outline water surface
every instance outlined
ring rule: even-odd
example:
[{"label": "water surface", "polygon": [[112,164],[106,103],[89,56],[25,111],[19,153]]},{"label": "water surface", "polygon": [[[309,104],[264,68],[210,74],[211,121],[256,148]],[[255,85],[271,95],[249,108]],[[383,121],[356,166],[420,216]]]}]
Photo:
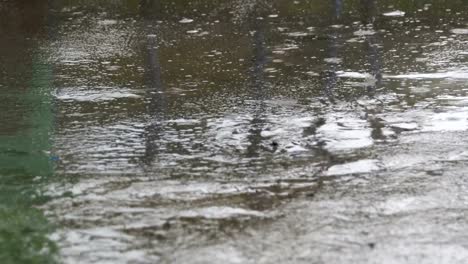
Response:
[{"label": "water surface", "polygon": [[[468,102],[468,2],[458,1],[317,1],[313,0],[281,1],[244,0],[230,1],[53,1],[0,2],[1,12],[10,15],[2,20],[2,104],[0,134],[11,137],[1,141],[12,145],[25,132],[29,141],[51,142],[24,149],[28,156],[15,156],[21,145],[9,146],[5,154],[13,165],[42,160],[51,176],[41,179],[36,190],[49,199],[44,203],[33,202],[57,228],[41,238],[53,241],[59,249],[58,261],[66,263],[221,263],[324,263],[347,262],[370,263],[463,263],[467,256],[467,202],[465,173]],[[34,177],[44,174],[39,166],[24,174]],[[6,180],[10,173],[0,171]]]}]

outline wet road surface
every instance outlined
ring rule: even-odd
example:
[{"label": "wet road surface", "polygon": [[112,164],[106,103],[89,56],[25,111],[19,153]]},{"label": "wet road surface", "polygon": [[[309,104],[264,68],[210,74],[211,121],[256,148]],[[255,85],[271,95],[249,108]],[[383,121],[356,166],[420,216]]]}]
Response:
[{"label": "wet road surface", "polygon": [[[0,128],[2,154],[19,164],[39,155],[44,161],[38,166],[18,165],[28,180],[26,184],[47,199],[40,203],[32,202],[56,228],[43,239],[57,244],[59,262],[73,263],[464,263],[468,256],[468,200],[466,176],[468,119],[468,1],[320,1],[311,0],[283,1],[242,0],[232,1],[87,1],[72,2],[56,0],[32,3],[0,2],[1,14],[18,13],[2,20],[2,82],[0,88],[5,102],[0,113],[4,127]],[[27,156],[10,153],[23,147],[9,144],[11,137],[25,134],[33,142],[43,142],[22,150]],[[12,175],[11,170],[1,170],[1,175]],[[29,84],[39,78],[40,85]]]}]

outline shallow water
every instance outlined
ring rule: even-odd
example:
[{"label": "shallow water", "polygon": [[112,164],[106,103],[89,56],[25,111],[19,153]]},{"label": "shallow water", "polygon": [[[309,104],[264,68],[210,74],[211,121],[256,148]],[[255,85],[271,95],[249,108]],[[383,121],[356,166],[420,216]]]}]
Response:
[{"label": "shallow water", "polygon": [[[465,170],[468,123],[468,3],[464,1],[318,1],[313,0],[281,1],[244,0],[230,1],[53,1],[0,2],[1,66],[1,151],[21,172],[12,174],[18,179],[27,176],[26,186],[42,197],[37,203],[28,192],[17,195],[28,200],[27,209],[40,210],[56,230],[40,229],[42,243],[56,243],[59,263],[326,263],[347,262],[370,263],[463,263],[468,255],[465,232],[468,227]],[[10,138],[40,143],[24,149]],[[38,155],[43,161],[39,167],[25,165]],[[12,175],[11,170],[0,170],[5,179]],[[30,83],[40,78],[40,86]],[[28,155],[16,155],[19,149]],[[15,184],[5,181],[7,187]]]}]

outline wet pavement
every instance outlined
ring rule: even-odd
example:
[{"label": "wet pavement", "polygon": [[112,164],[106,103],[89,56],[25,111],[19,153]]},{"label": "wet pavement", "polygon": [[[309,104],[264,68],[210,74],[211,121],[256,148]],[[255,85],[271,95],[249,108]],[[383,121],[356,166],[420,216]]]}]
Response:
[{"label": "wet pavement", "polygon": [[[60,263],[464,263],[468,256],[468,183],[466,177],[468,118],[468,1],[454,1],[320,1],[312,0],[284,1],[241,0],[233,1],[52,1],[0,1],[1,97],[0,157],[5,157],[0,176],[19,180],[28,191],[20,194],[28,210],[39,210],[55,229],[40,228],[42,244],[56,243]],[[0,185],[10,189],[15,184],[3,179]],[[32,142],[28,148],[16,142]]]}]

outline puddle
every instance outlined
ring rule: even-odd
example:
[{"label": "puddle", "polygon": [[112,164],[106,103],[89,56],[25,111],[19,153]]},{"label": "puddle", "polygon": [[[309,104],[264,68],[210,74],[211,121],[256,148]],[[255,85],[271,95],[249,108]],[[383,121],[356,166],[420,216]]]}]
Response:
[{"label": "puddle", "polygon": [[[57,259],[64,263],[220,263],[375,263],[463,263],[468,254],[464,234],[468,227],[464,214],[468,207],[467,183],[464,179],[468,125],[466,6],[461,1],[405,4],[395,1],[284,1],[189,1],[185,3],[149,1],[103,1],[72,4],[64,0],[27,2],[0,1],[2,73],[0,84],[2,99],[0,137],[0,185],[7,189],[26,179],[14,199],[38,210],[27,214],[38,214],[45,225],[15,244],[20,248],[37,233],[40,241],[51,246],[50,254],[33,254],[33,258]],[[58,227],[52,231],[46,219]],[[0,259],[8,252],[0,248]]]}]

